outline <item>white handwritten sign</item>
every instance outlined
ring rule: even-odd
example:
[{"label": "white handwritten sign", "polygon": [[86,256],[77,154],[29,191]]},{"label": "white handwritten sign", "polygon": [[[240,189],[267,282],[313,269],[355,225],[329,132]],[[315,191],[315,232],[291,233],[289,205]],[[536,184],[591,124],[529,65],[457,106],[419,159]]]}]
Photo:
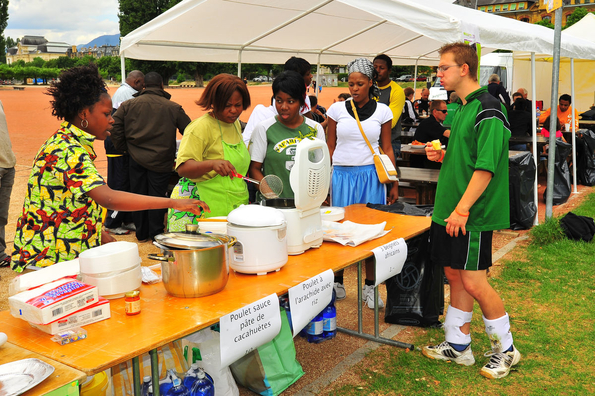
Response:
[{"label": "white handwritten sign", "polygon": [[293,333],[294,337],[321,311],[329,304],[332,298],[334,274],[330,269],[320,274],[315,276],[300,284],[289,289],[289,301],[292,321]]},{"label": "white handwritten sign", "polygon": [[406,261],[408,249],[405,240],[400,238],[374,249],[373,250],[376,262],[375,273],[375,287],[391,277],[400,273],[405,262]]},{"label": "white handwritten sign", "polygon": [[276,294],[271,295],[248,305],[227,315],[223,316],[220,320],[220,334],[221,366],[225,367],[236,361],[258,347],[272,340],[279,332],[281,328],[281,322],[279,304],[278,298]]}]

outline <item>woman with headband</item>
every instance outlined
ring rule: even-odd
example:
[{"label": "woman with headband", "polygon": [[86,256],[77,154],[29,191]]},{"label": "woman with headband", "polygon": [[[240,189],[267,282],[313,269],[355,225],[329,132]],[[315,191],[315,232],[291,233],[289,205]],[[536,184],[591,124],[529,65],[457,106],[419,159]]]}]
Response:
[{"label": "woman with headband", "polygon": [[[358,203],[393,204],[398,198],[398,182],[393,183],[387,196],[386,186],[380,183],[375,168],[372,153],[361,132],[355,117],[354,106],[366,136],[375,152],[379,153],[381,147],[395,165],[395,161],[391,143],[391,127],[392,113],[389,107],[373,99],[380,94],[375,83],[376,72],[372,62],[365,58],[358,58],[348,64],[348,82],[351,100],[334,103],[327,112],[328,120],[327,141],[333,165],[333,171],[331,187],[331,205],[342,207]],[[373,279],[374,269],[373,265],[366,265],[366,285],[364,289],[364,296],[369,308],[374,309]],[[335,289],[338,300],[345,297],[341,271],[335,275]],[[384,307],[383,302],[379,299],[379,307]]]}]

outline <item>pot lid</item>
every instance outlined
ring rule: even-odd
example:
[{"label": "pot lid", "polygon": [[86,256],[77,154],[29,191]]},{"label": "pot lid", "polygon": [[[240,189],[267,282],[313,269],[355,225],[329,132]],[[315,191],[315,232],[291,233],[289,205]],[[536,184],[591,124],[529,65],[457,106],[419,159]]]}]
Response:
[{"label": "pot lid", "polygon": [[199,249],[217,246],[224,243],[214,234],[184,233],[186,232],[169,232],[155,236],[155,241],[160,244],[170,248],[187,249]]},{"label": "pot lid", "polygon": [[264,227],[281,225],[285,223],[285,217],[281,211],[275,208],[252,204],[253,205],[242,205],[229,213],[227,218],[228,222],[235,225],[251,227]]}]

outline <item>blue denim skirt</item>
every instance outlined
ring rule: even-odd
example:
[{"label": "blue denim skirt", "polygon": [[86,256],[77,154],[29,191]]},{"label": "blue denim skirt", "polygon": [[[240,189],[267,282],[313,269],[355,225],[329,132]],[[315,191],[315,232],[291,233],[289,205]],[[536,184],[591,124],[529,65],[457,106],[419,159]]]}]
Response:
[{"label": "blue denim skirt", "polygon": [[386,204],[386,186],[380,183],[376,171],[375,166],[373,164],[361,166],[333,166],[331,189],[331,202],[332,206],[344,207],[349,205],[358,203],[365,204],[369,203],[378,204]]}]

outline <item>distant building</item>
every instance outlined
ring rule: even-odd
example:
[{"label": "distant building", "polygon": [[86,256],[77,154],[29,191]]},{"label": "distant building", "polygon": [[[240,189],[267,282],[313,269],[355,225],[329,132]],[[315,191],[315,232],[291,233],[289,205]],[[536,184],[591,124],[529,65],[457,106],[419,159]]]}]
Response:
[{"label": "distant building", "polygon": [[69,51],[68,56],[73,57],[81,58],[88,55],[96,58],[100,58],[104,56],[119,56],[119,46],[105,45],[99,46],[98,48],[96,44],[94,47],[82,47],[77,51],[76,47]]},{"label": "distant building", "polygon": [[[544,20],[555,24],[554,12],[548,14],[547,8],[543,1],[521,1],[483,0],[458,0],[454,3],[472,8],[477,7],[478,10],[503,16],[529,23],[535,23]],[[571,0],[564,1],[562,26],[566,25],[568,18],[573,12],[576,7],[583,7],[589,12],[595,12],[595,0]]]},{"label": "distant building", "polygon": [[17,61],[22,60],[26,62],[31,62],[34,58],[39,57],[46,61],[57,58],[61,56],[67,56],[67,52],[72,49],[72,45],[62,42],[50,42],[42,36],[33,36],[25,35],[15,47],[12,47],[7,50],[7,64],[11,64]]}]

